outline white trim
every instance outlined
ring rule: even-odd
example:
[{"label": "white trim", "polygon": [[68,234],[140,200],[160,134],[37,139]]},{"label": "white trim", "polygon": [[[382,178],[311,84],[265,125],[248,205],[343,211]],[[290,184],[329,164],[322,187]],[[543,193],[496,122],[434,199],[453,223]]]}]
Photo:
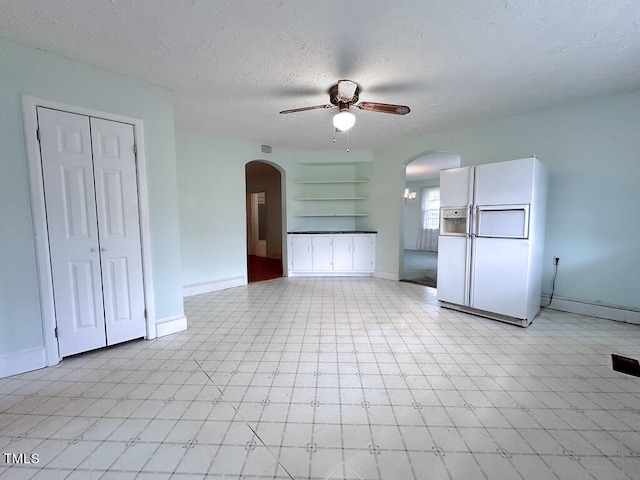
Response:
[{"label": "white trim", "polygon": [[52,278],[46,217],[40,152],[36,132],[38,127],[37,118],[37,107],[44,107],[134,125],[134,137],[137,147],[136,163],[138,180],[139,210],[145,303],[146,312],[146,339],[156,338],[156,328],[151,259],[148,195],[144,141],[143,120],[65,104],[22,94],[23,120],[29,177],[39,282],[46,361],[46,366],[57,364],[60,360],[57,340],[54,333],[56,324],[52,284]]},{"label": "white trim", "polygon": [[0,355],[0,378],[6,377],[42,368],[47,366],[46,352],[44,346],[32,349]]},{"label": "white trim", "polygon": [[594,317],[634,324],[640,324],[640,310],[636,310],[621,306],[611,305],[595,304],[584,301],[554,296],[553,300],[550,306],[546,307],[550,297],[547,293],[541,296],[541,305],[545,308],[584,315]]},{"label": "white trim", "polygon": [[153,283],[149,206],[149,196],[147,183],[144,135],[144,129],[142,120],[135,120],[134,127],[134,136],[136,144],[136,158],[138,189],[138,201],[140,217],[140,228],[144,290],[146,314],[146,339],[152,339],[157,337],[156,327],[155,302]]},{"label": "white trim", "polygon": [[161,337],[187,330],[187,318],[183,315],[179,315],[177,316],[159,320],[156,326],[157,337]]},{"label": "white trim", "polygon": [[60,360],[55,332],[56,325],[51,272],[44,197],[40,155],[37,137],[37,118],[36,109],[37,105],[35,99],[23,95],[22,100],[24,130],[29,176],[36,251],[36,257],[40,290],[40,302],[43,326],[44,347],[46,354],[46,365],[56,365]]},{"label": "white trim", "polygon": [[379,270],[375,270],[373,274],[373,277],[378,278],[395,281],[399,281],[400,279],[399,274],[395,272],[387,272]]},{"label": "white trim", "polygon": [[183,286],[183,297],[187,297],[221,290],[234,287],[247,285],[248,281],[246,276],[238,276],[218,280],[187,285]]},{"label": "white trim", "polygon": [[306,271],[291,271],[290,269],[288,277],[369,277],[373,276],[373,272],[349,272],[345,271],[337,272]]}]

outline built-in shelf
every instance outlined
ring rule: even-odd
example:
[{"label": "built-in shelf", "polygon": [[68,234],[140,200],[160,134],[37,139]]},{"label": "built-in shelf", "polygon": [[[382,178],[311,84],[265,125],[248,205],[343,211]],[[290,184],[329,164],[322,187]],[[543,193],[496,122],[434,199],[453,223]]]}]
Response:
[{"label": "built-in shelf", "polygon": [[349,213],[341,214],[328,213],[324,214],[299,214],[294,216],[297,217],[363,217],[371,215],[368,213]]},{"label": "built-in shelf", "polygon": [[293,216],[299,219],[300,227],[305,229],[348,228],[363,227],[371,213],[362,213],[371,210],[368,202],[370,198],[369,194],[371,171],[371,162],[300,162],[292,180],[295,185],[293,199],[298,203]]}]

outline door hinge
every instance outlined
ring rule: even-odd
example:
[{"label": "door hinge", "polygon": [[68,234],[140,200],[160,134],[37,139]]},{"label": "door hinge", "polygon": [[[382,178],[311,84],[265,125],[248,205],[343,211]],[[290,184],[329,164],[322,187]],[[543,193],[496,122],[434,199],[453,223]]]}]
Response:
[{"label": "door hinge", "polygon": [[37,139],[40,143],[41,140],[40,129],[38,128],[37,127],[36,132]]},{"label": "door hinge", "polygon": [[57,339],[58,337],[58,329],[56,326],[54,329],[54,335]]},{"label": "door hinge", "polygon": [[144,318],[146,319],[148,318],[147,309],[144,309]]},{"label": "door hinge", "polygon": [[137,155],[137,145],[135,142],[133,145],[133,151],[134,155]]}]

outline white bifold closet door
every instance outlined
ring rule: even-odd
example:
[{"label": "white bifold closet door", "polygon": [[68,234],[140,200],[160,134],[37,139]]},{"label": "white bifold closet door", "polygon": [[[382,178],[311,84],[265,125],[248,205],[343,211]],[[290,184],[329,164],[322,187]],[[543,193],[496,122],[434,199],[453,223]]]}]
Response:
[{"label": "white bifold closet door", "polygon": [[60,356],[66,356],[142,337],[146,331],[139,220],[134,134],[132,125],[38,107],[38,120],[55,308]]}]

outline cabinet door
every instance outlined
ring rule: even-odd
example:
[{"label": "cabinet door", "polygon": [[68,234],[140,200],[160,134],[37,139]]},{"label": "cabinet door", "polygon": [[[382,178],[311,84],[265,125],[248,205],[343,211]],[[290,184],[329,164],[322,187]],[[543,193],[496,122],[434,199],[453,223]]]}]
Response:
[{"label": "cabinet door", "polygon": [[314,272],[330,272],[332,269],[332,237],[323,235],[314,235],[312,238],[312,266]]},{"label": "cabinet door", "polygon": [[290,240],[291,250],[290,254],[291,262],[290,267],[293,272],[312,271],[312,244],[311,237],[307,235],[291,235]]},{"label": "cabinet door", "polygon": [[352,239],[352,253],[353,257],[352,270],[359,272],[372,272],[374,268],[374,243],[373,236],[369,235],[354,235]]},{"label": "cabinet door", "polygon": [[353,236],[349,235],[339,235],[333,237],[333,271],[342,272],[349,272],[353,270],[353,261],[352,244]]}]

